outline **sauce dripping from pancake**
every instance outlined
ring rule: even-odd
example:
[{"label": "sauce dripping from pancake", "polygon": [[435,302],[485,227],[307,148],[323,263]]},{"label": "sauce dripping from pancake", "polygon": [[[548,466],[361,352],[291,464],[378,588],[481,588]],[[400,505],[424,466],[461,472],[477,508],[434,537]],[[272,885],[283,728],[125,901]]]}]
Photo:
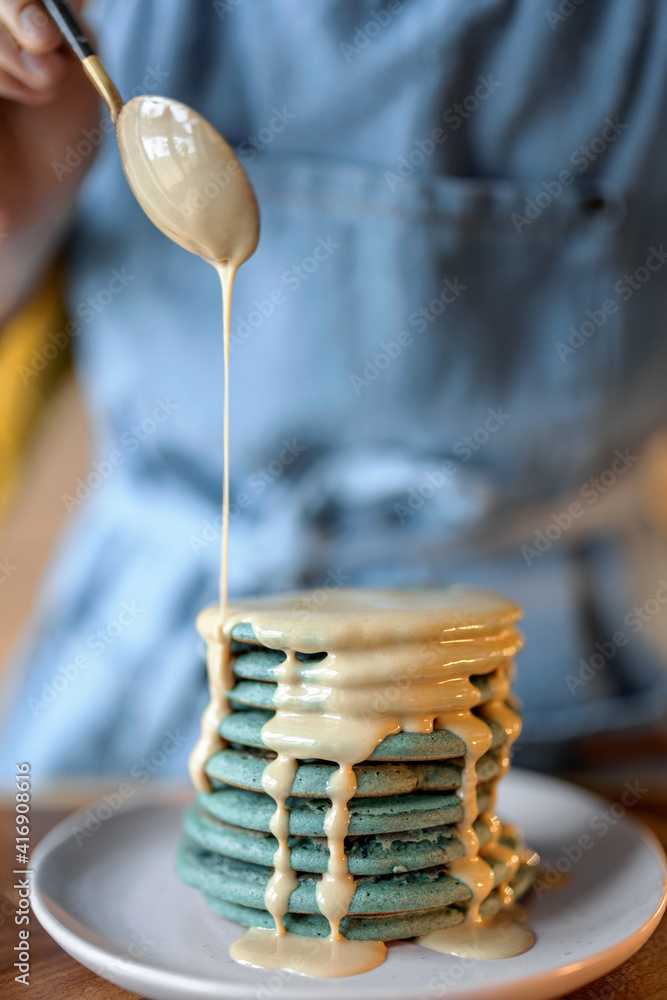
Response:
[{"label": "sauce dripping from pancake", "polygon": [[[244,964],[284,969],[312,976],[345,976],[368,970],[383,962],[387,947],[381,942],[353,941],[342,936],[339,923],[350,913],[356,883],[348,870],[345,846],[356,783],[354,765],[367,759],[387,736],[399,732],[428,733],[445,728],[461,739],[464,764],[460,788],[461,818],[455,828],[465,853],[447,866],[450,875],[469,886],[472,894],[464,921],[457,926],[422,936],[418,943],[435,950],[481,957],[506,957],[527,951],[535,938],[514,916],[511,882],[523,860],[519,852],[501,840],[504,830],[495,814],[496,785],[509,767],[509,750],[520,729],[519,717],[509,701],[512,660],[522,643],[515,626],[520,611],[513,604],[487,592],[455,588],[396,591],[343,589],[330,593],[323,610],[306,612],[298,594],[252,598],[246,605],[234,603],[228,609],[223,638],[229,647],[232,629],[241,622],[250,623],[259,644],[285,652],[286,660],[274,669],[276,713],[262,728],[262,742],[277,755],[264,769],[263,788],[276,802],[271,827],[277,842],[273,873],[265,892],[265,905],[275,921],[275,930],[249,929],[231,948],[232,957]],[[318,906],[331,928],[327,938],[309,939],[289,932],[284,925],[292,892],[299,885],[290,860],[288,799],[299,759],[330,760],[338,766],[328,781],[327,796],[331,803],[324,822],[330,861],[317,889]],[[477,763],[492,744],[490,721],[501,727],[505,735],[498,776],[492,781],[489,806],[479,815],[477,803]],[[479,909],[494,887],[492,860],[505,864],[507,872],[495,890],[500,896],[503,911],[497,917],[483,918]],[[203,637],[219,641],[217,607],[201,613],[197,623]],[[482,704],[480,690],[469,678],[484,674],[490,697]],[[478,820],[488,826],[490,837],[482,849],[474,825]],[[234,687],[233,660],[228,653],[224,691]],[[298,660],[296,652],[328,654],[317,662]],[[230,708],[226,701],[219,722]]]}]

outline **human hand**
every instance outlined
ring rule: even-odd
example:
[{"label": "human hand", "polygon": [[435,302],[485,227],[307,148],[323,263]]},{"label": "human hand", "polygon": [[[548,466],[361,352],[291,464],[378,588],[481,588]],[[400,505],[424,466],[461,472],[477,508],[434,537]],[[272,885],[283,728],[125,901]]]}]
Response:
[{"label": "human hand", "polygon": [[47,228],[49,219],[61,217],[93,157],[84,158],[75,170],[59,171],[56,165],[65,159],[68,146],[76,147],[84,136],[84,130],[98,127],[100,114],[97,94],[85,76],[77,59],[64,46],[60,32],[42,6],[32,0],[0,0],[0,228],[6,236],[42,219]]}]

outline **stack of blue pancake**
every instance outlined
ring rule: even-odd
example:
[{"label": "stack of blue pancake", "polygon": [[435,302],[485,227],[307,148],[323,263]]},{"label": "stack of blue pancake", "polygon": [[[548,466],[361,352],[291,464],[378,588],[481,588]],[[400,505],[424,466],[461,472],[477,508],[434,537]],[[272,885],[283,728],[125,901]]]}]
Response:
[{"label": "stack of blue pancake", "polygon": [[[356,889],[348,915],[341,922],[340,931],[349,939],[390,941],[420,935],[463,922],[471,895],[469,887],[448,874],[448,863],[465,854],[454,827],[464,816],[458,796],[465,746],[460,738],[445,729],[426,734],[403,732],[386,737],[369,759],[355,767],[358,789],[350,804],[351,821],[345,844],[350,873],[356,878]],[[178,858],[178,870],[184,881],[202,890],[213,910],[246,926],[274,929],[274,922],[264,905],[264,892],[273,871],[272,862],[278,844],[269,827],[276,802],[261,789],[264,766],[276,755],[262,745],[262,726],[274,715],[275,669],[286,658],[283,652],[260,645],[248,623],[241,623],[231,631],[235,685],[229,695],[231,710],[219,727],[226,746],[205,765],[213,790],[202,794],[185,818],[185,837]],[[330,934],[329,923],[319,911],[316,895],[317,882],[329,863],[324,821],[330,803],[326,796],[327,782],[336,765],[322,760],[301,760],[288,801],[291,859],[300,883],[291,896],[284,928],[298,934],[320,937]],[[490,803],[491,784],[501,771],[499,761],[507,750],[505,730],[489,719],[493,745],[477,764],[479,813]],[[510,883],[518,900],[531,884],[531,868],[523,863]],[[471,677],[482,698],[474,712],[484,718],[484,703],[492,698],[483,675]],[[494,914],[501,906],[499,895],[493,891],[482,904],[481,916]],[[521,853],[523,847],[507,829],[499,839]],[[504,864],[491,859],[497,886],[507,874]],[[475,826],[482,847],[491,834],[481,818]],[[297,654],[297,659],[316,662],[327,654]]]}]

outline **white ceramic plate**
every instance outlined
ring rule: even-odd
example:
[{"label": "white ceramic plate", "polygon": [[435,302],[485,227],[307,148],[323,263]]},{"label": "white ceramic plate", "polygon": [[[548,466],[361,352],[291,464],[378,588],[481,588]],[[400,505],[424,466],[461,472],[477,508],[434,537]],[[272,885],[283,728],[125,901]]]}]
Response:
[{"label": "white ceramic plate", "polygon": [[527,840],[547,864],[569,871],[558,889],[530,895],[529,920],[539,940],[529,953],[511,960],[475,961],[438,954],[408,942],[391,945],[385,964],[359,977],[316,981],[298,975],[245,968],[229,959],[228,946],[242,933],[239,926],[213,914],[199,892],[181,883],[173,870],[186,796],[157,791],[139,801],[136,795],[120,808],[102,807],[91,823],[100,827],[86,837],[76,830],[87,830],[85,813],[77,813],[52,830],[33,853],[32,906],[42,925],[71,956],[105,978],[153,1000],[204,998],[211,1000],[304,1000],[344,997],[350,1000],[432,1000],[445,994],[449,1000],[543,1000],[558,997],[610,971],[641,947],[656,925],[665,906],[665,857],[653,835],[631,819],[630,797],[613,805],[563,782],[515,769],[503,784],[499,813],[524,828]]}]

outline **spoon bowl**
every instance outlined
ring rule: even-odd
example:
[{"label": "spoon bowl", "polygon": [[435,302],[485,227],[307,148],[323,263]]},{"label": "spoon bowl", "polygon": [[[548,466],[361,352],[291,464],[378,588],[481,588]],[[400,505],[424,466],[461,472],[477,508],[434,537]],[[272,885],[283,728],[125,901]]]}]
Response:
[{"label": "spoon bowl", "polygon": [[238,267],[254,253],[259,239],[259,212],[253,188],[232,148],[209,122],[189,107],[172,99],[156,96],[138,96],[124,104],[118,116],[116,127],[123,168],[131,188],[141,207],[155,225],[172,240],[215,265],[228,262]]},{"label": "spoon bowl", "polygon": [[42,0],[45,6],[92,83],[108,106],[116,129],[123,167],[130,186],[143,210],[159,229],[178,244],[209,261],[232,280],[236,269],[252,255],[259,240],[259,213],[253,189],[233,150],[212,125],[188,106],[166,97],[139,96],[125,103],[95,51],[94,45],[77,13],[66,0]]}]

